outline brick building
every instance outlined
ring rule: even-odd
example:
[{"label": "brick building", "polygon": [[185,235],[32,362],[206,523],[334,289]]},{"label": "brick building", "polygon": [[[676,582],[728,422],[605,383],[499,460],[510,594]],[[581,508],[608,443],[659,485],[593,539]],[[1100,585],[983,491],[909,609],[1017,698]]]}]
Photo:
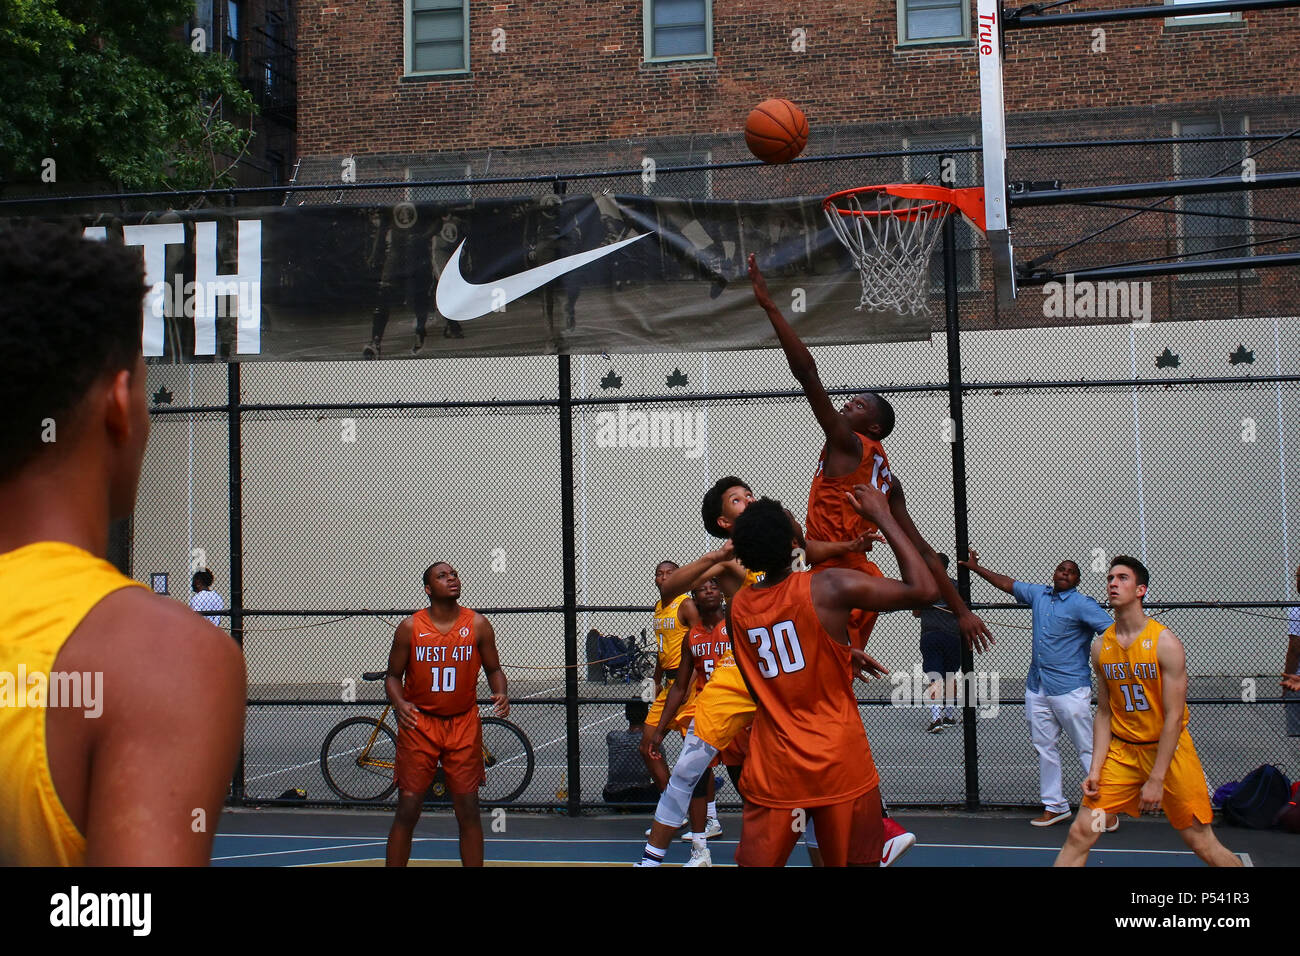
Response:
[{"label": "brick building", "polygon": [[[941,158],[924,151],[955,146],[958,185],[980,185],[978,64],[971,31],[975,3],[944,0],[623,0],[522,2],[459,0],[304,0],[298,4],[298,182],[336,182],[343,162],[353,159],[357,181],[465,179],[639,168],[650,156],[662,173],[653,188],[632,177],[601,182],[612,190],[719,199],[821,194],[849,186],[934,175]],[[1104,152],[1060,149],[1011,153],[1010,179],[1060,181],[1067,186],[1164,179],[1233,171],[1263,143],[1241,137],[1300,127],[1300,9],[1021,30],[1007,33],[1005,59],[1007,126],[1010,143],[1183,138],[1197,143],[1153,143]],[[767,96],[784,96],[804,108],[813,130],[805,158],[889,150],[914,153],[869,161],[661,175],[675,166],[750,160],[741,132],[748,109]],[[1199,252],[1275,238],[1266,225],[1180,214],[1153,228],[1149,218],[1107,234],[1107,247],[1082,265]],[[1170,314],[1186,314],[1185,293],[1225,314],[1274,312],[1289,295],[1291,279],[1263,271],[1165,284]],[[1057,206],[1019,217],[1017,251],[1035,252],[1106,219]],[[1281,191],[1178,199],[1178,211],[1287,218],[1295,202]],[[963,232],[962,291],[969,297],[989,292],[992,272],[977,240]],[[455,199],[528,190],[516,185],[411,189],[404,199]],[[1300,168],[1300,145],[1292,138],[1254,158],[1260,171]],[[1125,0],[1101,0],[1088,8],[1133,6]],[[1037,308],[1020,321],[1041,321]],[[392,200],[392,190],[366,198]]]}]

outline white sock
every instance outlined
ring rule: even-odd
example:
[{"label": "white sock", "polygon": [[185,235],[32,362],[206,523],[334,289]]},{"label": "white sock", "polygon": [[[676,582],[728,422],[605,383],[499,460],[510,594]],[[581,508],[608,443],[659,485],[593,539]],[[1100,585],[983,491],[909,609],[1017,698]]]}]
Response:
[{"label": "white sock", "polygon": [[646,843],[643,853],[643,859],[640,865],[644,867],[657,867],[661,865],[664,858],[664,851],[656,847],[649,843]]},{"label": "white sock", "polygon": [[707,839],[701,834],[692,835],[692,843],[693,849],[707,849],[708,845]]},{"label": "white sock", "polygon": [[717,818],[717,808],[715,800],[707,803],[707,818],[712,819]]}]

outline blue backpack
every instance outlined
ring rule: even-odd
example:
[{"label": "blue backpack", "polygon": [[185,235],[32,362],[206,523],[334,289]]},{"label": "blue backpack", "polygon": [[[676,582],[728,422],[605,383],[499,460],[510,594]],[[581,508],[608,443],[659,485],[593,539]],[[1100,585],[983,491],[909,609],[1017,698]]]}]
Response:
[{"label": "blue backpack", "polygon": [[1290,782],[1283,772],[1273,765],[1262,765],[1245,777],[1224,801],[1222,806],[1225,822],[1233,825],[1259,829],[1272,828],[1279,813],[1288,802],[1290,795]]}]

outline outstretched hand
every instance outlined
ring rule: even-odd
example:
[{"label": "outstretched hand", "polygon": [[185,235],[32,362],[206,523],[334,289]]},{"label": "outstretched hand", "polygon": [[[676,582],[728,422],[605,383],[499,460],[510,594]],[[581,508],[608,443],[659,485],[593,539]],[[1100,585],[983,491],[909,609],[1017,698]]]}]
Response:
[{"label": "outstretched hand", "polygon": [[887,676],[888,670],[885,666],[863,651],[851,648],[851,659],[853,676],[865,682],[873,679]]},{"label": "outstretched hand", "polygon": [[1281,684],[1284,689],[1297,692],[1300,692],[1300,674],[1286,674],[1282,676]]},{"label": "outstretched hand", "polygon": [[858,484],[853,487],[853,492],[845,492],[851,505],[858,514],[878,525],[879,519],[889,513],[889,505],[887,497],[877,488],[864,484]]},{"label": "outstretched hand", "polygon": [[758,267],[755,253],[750,253],[747,258],[748,270],[756,300],[760,306],[766,309],[776,307],[770,295],[766,281]]},{"label": "outstretched hand", "polygon": [[970,569],[978,565],[978,552],[972,547],[968,547],[968,559],[963,561],[958,561],[959,566],[962,566]]},{"label": "outstretched hand", "polygon": [[995,642],[993,636],[986,625],[979,616],[971,612],[958,616],[958,624],[963,640],[975,652],[984,652],[990,649]]}]

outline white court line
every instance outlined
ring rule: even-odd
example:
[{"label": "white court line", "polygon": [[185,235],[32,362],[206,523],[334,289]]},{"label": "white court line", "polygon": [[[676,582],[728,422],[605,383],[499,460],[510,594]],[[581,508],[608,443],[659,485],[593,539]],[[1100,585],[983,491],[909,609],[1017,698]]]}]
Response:
[{"label": "white court line", "polygon": [[[1058,853],[1061,847],[1048,847],[1005,845],[961,844],[931,844],[918,842],[915,846],[922,847],[972,849],[1029,850]],[[1182,855],[1194,855],[1193,851],[1110,848],[1099,848],[1094,846],[1089,853],[1136,853]]]},{"label": "white court line", "polygon": [[[606,722],[622,715],[617,714],[613,714],[606,717],[599,719],[579,728],[577,732],[581,733],[598,724]],[[559,742],[567,740],[567,733],[542,744],[535,744],[533,747],[535,753],[543,748]]]},{"label": "white court line", "polygon": [[240,854],[220,857],[213,857],[211,861],[221,861],[283,855],[330,851],[353,848],[359,848],[386,845],[386,841],[380,840],[373,840],[363,843],[336,845],[288,850],[269,851],[257,853]]}]

